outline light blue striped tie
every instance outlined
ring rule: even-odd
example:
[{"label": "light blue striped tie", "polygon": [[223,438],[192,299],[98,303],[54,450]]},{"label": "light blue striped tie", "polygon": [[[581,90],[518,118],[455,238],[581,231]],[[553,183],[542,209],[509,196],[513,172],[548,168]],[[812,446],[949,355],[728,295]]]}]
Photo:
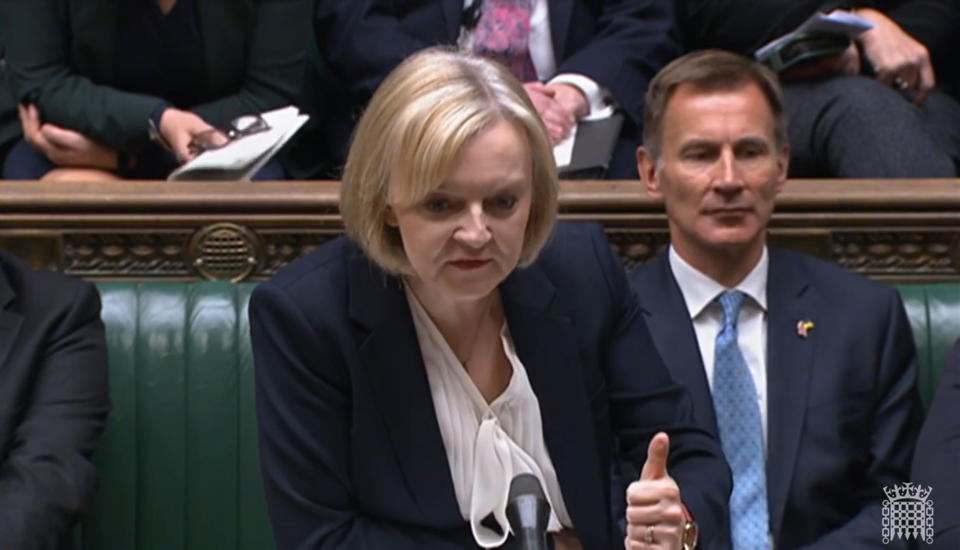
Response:
[{"label": "light blue striped tie", "polygon": [[717,301],[723,309],[724,317],[723,325],[716,338],[712,394],[723,451],[732,470],[734,485],[730,500],[733,546],[735,550],[768,550],[768,513],[761,417],[754,382],[738,345],[737,320],[744,296],[740,291],[727,291],[718,296]]}]

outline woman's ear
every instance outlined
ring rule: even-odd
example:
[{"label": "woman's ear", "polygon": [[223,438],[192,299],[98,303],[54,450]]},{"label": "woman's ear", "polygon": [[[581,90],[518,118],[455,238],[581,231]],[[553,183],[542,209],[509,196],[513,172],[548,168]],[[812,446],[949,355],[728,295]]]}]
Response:
[{"label": "woman's ear", "polygon": [[391,205],[388,204],[386,208],[387,208],[385,219],[388,226],[394,227],[398,227],[398,223],[395,211],[394,210]]}]

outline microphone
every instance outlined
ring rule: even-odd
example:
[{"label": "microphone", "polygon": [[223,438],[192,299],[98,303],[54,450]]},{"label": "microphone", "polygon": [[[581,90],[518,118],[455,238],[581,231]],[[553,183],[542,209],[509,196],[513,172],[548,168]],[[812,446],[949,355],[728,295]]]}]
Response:
[{"label": "microphone", "polygon": [[550,511],[550,506],[545,497],[538,478],[531,474],[525,473],[516,476],[511,480],[505,512],[511,528],[520,545],[521,550],[547,550],[546,532]]}]

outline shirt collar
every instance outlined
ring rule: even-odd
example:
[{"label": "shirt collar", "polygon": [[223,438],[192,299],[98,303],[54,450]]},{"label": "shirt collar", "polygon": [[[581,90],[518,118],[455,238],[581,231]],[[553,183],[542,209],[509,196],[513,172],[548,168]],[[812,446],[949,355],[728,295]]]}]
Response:
[{"label": "shirt collar", "polygon": [[692,266],[679,256],[671,244],[668,251],[668,259],[671,270],[679,286],[691,319],[696,319],[711,302],[721,293],[727,290],[738,290],[742,292],[764,311],[766,311],[766,291],[769,261],[767,247],[764,246],[761,257],[755,266],[741,282],[733,289],[728,289]]}]

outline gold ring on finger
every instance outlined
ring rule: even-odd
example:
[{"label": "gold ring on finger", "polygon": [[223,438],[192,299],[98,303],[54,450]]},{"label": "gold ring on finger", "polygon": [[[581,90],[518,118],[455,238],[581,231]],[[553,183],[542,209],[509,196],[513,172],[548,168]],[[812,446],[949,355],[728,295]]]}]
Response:
[{"label": "gold ring on finger", "polygon": [[655,527],[654,525],[648,525],[645,534],[644,538],[644,542],[648,544],[652,544],[656,542],[654,537]]}]

